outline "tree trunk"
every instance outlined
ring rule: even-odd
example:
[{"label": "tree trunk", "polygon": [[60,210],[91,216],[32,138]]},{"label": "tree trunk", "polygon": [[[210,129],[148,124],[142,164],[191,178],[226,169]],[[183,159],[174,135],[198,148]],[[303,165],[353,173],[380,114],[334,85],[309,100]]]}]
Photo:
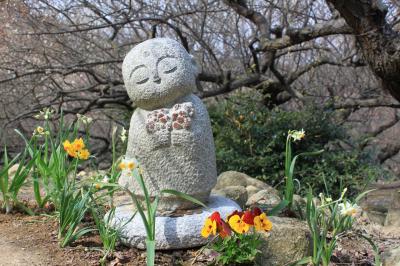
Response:
[{"label": "tree trunk", "polygon": [[357,41],[360,47],[365,60],[382,83],[383,87],[396,99],[400,102],[400,37],[398,32],[394,31],[386,21],[385,18],[387,11],[386,6],[379,0],[327,0],[327,2],[332,3],[347,23],[353,30]]}]

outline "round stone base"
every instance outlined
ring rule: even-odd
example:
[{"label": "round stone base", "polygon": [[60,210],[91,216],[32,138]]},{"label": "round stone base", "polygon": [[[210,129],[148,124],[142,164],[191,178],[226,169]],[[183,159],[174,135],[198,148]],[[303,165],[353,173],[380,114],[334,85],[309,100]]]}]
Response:
[{"label": "round stone base", "polygon": [[[218,196],[210,196],[208,204],[209,209],[201,209],[197,212],[176,217],[172,216],[157,216],[155,228],[156,250],[163,250],[179,249],[197,247],[206,244],[208,240],[202,237],[200,233],[205,221],[214,211],[218,211],[224,219],[235,210],[240,210],[240,207],[233,201],[224,197]],[[122,206],[116,208],[114,219],[111,222],[115,227],[120,229],[122,241],[125,244],[145,250],[146,231],[140,215],[138,213],[132,218],[133,212],[132,208],[128,206]]]}]

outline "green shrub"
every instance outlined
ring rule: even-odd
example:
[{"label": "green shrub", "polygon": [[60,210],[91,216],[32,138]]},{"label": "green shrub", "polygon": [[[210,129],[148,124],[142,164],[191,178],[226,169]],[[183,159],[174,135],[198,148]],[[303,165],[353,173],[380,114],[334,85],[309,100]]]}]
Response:
[{"label": "green shrub", "polygon": [[363,188],[366,183],[375,178],[381,172],[380,168],[368,164],[364,154],[355,149],[349,151],[342,148],[337,144],[347,139],[344,129],[336,123],[332,112],[309,108],[297,111],[287,111],[277,108],[270,110],[264,106],[258,105],[257,100],[243,94],[231,98],[209,108],[215,141],[218,172],[233,170],[243,172],[280,188],[284,185],[284,158],[286,137],[289,130],[295,129],[299,130],[303,128],[306,133],[305,139],[293,144],[293,153],[297,154],[305,151],[325,149],[324,153],[316,157],[305,157],[299,159],[294,178],[300,180],[300,185],[295,188],[304,195],[310,185],[317,193],[325,190],[323,176],[325,176],[328,189],[332,194],[339,195],[341,187],[348,187],[352,194]]}]

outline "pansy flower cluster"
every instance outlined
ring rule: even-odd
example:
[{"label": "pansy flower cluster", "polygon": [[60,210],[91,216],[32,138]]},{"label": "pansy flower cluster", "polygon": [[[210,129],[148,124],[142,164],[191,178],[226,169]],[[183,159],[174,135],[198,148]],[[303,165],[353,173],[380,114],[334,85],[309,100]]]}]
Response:
[{"label": "pansy flower cluster", "polygon": [[264,231],[269,232],[272,228],[272,224],[264,212],[262,212],[260,208],[256,207],[245,211],[244,212],[235,210],[232,214],[228,216],[226,221],[223,220],[218,212],[214,212],[211,216],[207,218],[200,234],[205,238],[209,237],[211,234],[216,236],[218,233],[221,238],[224,238],[231,235],[232,230],[238,234],[244,234],[248,232],[253,226],[256,231]]},{"label": "pansy flower cluster", "polygon": [[76,138],[72,143],[68,140],[65,140],[63,143],[64,150],[68,153],[68,155],[74,158],[78,158],[83,160],[87,160],[89,158],[90,154],[90,152],[85,148],[85,144],[82,138]]}]

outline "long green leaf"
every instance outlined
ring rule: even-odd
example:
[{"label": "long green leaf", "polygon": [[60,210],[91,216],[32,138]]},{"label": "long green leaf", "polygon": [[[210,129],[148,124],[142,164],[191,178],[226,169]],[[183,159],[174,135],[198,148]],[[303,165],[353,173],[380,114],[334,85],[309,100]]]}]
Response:
[{"label": "long green leaf", "polygon": [[300,157],[307,156],[313,156],[321,154],[321,153],[325,151],[322,148],[322,150],[311,152],[307,152],[301,153],[295,156],[292,161],[290,165],[289,174],[291,176],[293,176],[295,164],[297,159]]},{"label": "long green leaf", "polygon": [[146,231],[147,235],[153,239],[152,231],[149,223],[144,213],[143,208],[136,196],[135,194],[128,189],[126,188],[124,188],[126,192],[130,195],[134,203],[136,208],[140,215],[145,226]]},{"label": "long green leaf", "polygon": [[368,190],[361,193],[356,197],[355,202],[357,203],[365,196],[369,193],[376,190],[377,189],[370,189],[372,190]]},{"label": "long green leaf", "polygon": [[369,242],[369,243],[372,247],[374,252],[375,262],[375,266],[380,266],[382,265],[381,260],[381,256],[379,254],[379,249],[376,245],[372,240],[372,239],[362,234],[357,234],[360,236]]},{"label": "long green leaf", "polygon": [[31,144],[31,141],[27,141],[29,140],[24,136],[24,134],[17,129],[14,129],[14,130],[17,134],[21,136],[21,137],[24,141],[26,144],[26,146],[28,149],[30,156],[33,157],[34,151],[34,149]]}]

